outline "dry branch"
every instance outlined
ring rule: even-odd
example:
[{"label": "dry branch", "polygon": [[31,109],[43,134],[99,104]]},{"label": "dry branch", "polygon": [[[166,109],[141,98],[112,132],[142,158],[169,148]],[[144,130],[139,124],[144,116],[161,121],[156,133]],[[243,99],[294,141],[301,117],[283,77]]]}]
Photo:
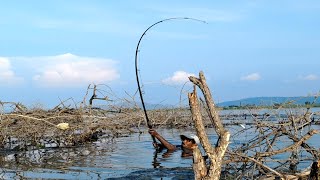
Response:
[{"label": "dry branch", "polygon": [[199,74],[200,79],[193,77],[189,77],[190,80],[200,88],[206,100],[208,108],[210,119],[211,119],[216,131],[219,136],[220,141],[218,142],[216,147],[212,146],[207,136],[204,125],[197,96],[196,87],[194,86],[193,92],[188,94],[189,100],[189,104],[191,108],[192,118],[195,123],[195,127],[197,134],[204,149],[206,153],[210,160],[209,168],[205,166],[204,160],[200,153],[199,149],[194,150],[194,162],[195,179],[220,179],[222,162],[225,153],[227,149],[229,143],[230,133],[224,129],[223,125],[217,112],[214,106],[213,100],[209,89],[202,71]]},{"label": "dry branch", "polygon": [[270,156],[282,153],[291,151],[295,149],[300,146],[301,146],[302,143],[312,137],[312,135],[320,133],[316,130],[311,130],[298,141],[296,143],[282,149],[275,151],[267,152],[257,153],[258,158],[259,157],[263,157]]},{"label": "dry branch", "polygon": [[207,85],[205,77],[202,71],[199,74],[199,78],[193,77],[194,76],[189,77],[189,80],[200,88],[204,96],[207,106],[208,106],[210,119],[212,119],[212,124],[213,124],[218,135],[219,135],[223,134],[225,130],[224,129],[222,122],[221,123],[220,118],[218,113],[215,109],[215,105],[210,91]]}]

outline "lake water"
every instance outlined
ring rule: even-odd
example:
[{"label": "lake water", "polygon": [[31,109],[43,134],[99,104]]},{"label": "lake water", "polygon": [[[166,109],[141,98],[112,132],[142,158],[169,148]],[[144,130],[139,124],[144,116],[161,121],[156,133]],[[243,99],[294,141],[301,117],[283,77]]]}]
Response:
[{"label": "lake water", "polygon": [[[40,178],[51,179],[106,179],[111,178],[130,179],[134,177],[138,178],[146,179],[150,178],[155,179],[163,177],[164,178],[174,179],[174,177],[193,177],[192,168],[192,158],[181,158],[181,152],[177,151],[168,156],[165,152],[156,153],[152,145],[152,139],[148,133],[140,134],[136,133],[126,137],[116,138],[112,140],[106,138],[85,146],[74,148],[51,149],[31,151],[5,155],[1,156],[1,167],[0,178],[5,179],[20,179],[29,178],[36,179]],[[174,144],[180,144],[179,134],[185,134],[190,132],[184,130],[183,132],[177,129],[171,130],[162,129],[157,131]],[[144,173],[144,177],[140,176]],[[125,177],[129,175],[131,177]]]},{"label": "lake water", "polygon": [[[146,129],[146,133],[140,134],[136,133],[129,136],[112,139],[102,138],[98,141],[84,146],[73,148],[47,149],[7,154],[0,155],[0,178],[3,179],[193,179],[192,158],[181,158],[181,152],[178,151],[168,155],[166,152],[156,153],[152,145],[152,140]],[[180,134],[193,134],[195,133],[187,130],[171,129],[158,129],[157,131],[162,135],[170,142],[177,145],[181,143],[179,137]],[[231,136],[231,147],[247,141],[256,135],[253,130],[241,136]],[[315,135],[307,142],[312,146],[319,148],[319,135]],[[208,129],[209,137],[214,143],[217,137],[212,129]],[[227,127],[233,134],[241,130],[241,126]],[[310,162],[299,164],[303,168],[309,166]],[[314,124],[313,128],[320,130],[320,126]]]}]

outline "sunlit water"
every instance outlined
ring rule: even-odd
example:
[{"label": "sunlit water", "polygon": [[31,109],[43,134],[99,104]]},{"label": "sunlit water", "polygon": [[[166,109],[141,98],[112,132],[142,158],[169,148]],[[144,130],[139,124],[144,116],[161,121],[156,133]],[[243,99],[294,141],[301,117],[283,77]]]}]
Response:
[{"label": "sunlit water", "polygon": [[[73,148],[51,149],[40,150],[8,154],[0,156],[1,169],[0,174],[0,179],[82,179],[193,179],[192,158],[181,158],[181,150],[168,155],[165,151],[160,153],[155,153],[150,135],[147,132],[142,134],[135,133],[127,137],[116,138],[111,140],[107,138],[103,138],[96,142],[81,147]],[[177,145],[181,143],[179,136],[181,134],[194,134],[195,132],[185,130],[171,129],[158,129],[157,131],[162,135],[170,142]],[[246,142],[256,136],[255,130],[252,130],[241,136],[231,136],[231,148],[235,146]],[[308,142],[309,145],[319,148],[319,135],[314,135]],[[209,137],[214,143],[217,139],[213,129],[208,129]],[[241,130],[241,126],[227,127],[233,134]],[[311,162],[306,162],[299,165],[304,167],[308,166]],[[320,126],[316,125],[312,127],[319,130]]]}]

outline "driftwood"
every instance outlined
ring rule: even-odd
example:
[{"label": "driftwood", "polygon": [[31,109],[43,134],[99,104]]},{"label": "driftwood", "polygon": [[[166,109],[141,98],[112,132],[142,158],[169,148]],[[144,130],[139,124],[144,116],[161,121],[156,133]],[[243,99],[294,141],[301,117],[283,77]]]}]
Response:
[{"label": "driftwood", "polygon": [[316,161],[315,163],[314,161],[311,167],[310,176],[309,174],[308,180],[319,180],[319,168],[320,164],[319,166],[319,161]]},{"label": "driftwood", "polygon": [[[193,77],[188,78],[195,86],[193,92],[188,94],[189,104],[191,108],[191,112],[197,134],[211,164],[207,165],[203,156],[198,148],[194,150],[194,160],[193,167],[195,175],[195,179],[221,179],[221,170],[233,174],[228,178],[235,179],[245,179],[249,178],[256,179],[318,179],[319,164],[318,166],[319,151],[315,148],[305,142],[314,135],[319,133],[319,131],[311,129],[303,135],[304,128],[309,127],[311,123],[309,108],[303,116],[296,116],[291,112],[287,114],[288,119],[282,123],[273,123],[266,121],[259,121],[255,120],[256,116],[252,116],[253,119],[252,126],[258,132],[258,136],[254,137],[246,143],[239,147],[232,150],[227,150],[229,143],[230,134],[225,128],[216,109],[212,96],[206,82],[203,72],[199,72],[199,78]],[[201,109],[197,95],[196,86],[202,91],[205,99],[204,108],[208,114],[207,120],[210,120],[219,138],[215,146],[212,146],[206,134],[204,122],[204,115],[201,114]],[[296,174],[296,167],[298,159],[298,152],[301,146],[306,152],[310,154],[315,161],[310,168]],[[274,159],[273,156],[286,153],[291,153],[291,157],[287,161]],[[280,148],[277,144],[284,139],[293,143],[282,144],[286,145]],[[270,166],[266,163],[273,161],[281,165],[277,166]],[[288,168],[286,172],[282,167],[286,164]],[[264,117],[269,119],[270,115]],[[249,129],[243,129],[244,132]]]},{"label": "driftwood", "polygon": [[199,149],[197,147],[194,151],[194,165],[195,179],[220,179],[221,169],[223,157],[227,149],[229,143],[230,133],[226,130],[224,128],[216,110],[215,109],[210,91],[207,85],[202,71],[199,75],[200,78],[190,77],[189,79],[200,88],[205,98],[208,108],[209,115],[215,128],[216,132],[219,136],[219,140],[216,147],[212,146],[207,136],[201,114],[197,96],[196,87],[194,86],[193,92],[188,94],[189,100],[189,104],[191,108],[192,118],[195,123],[196,132],[205,151],[210,161],[209,167],[206,167],[205,161]]},{"label": "driftwood", "polygon": [[[94,84],[93,90],[93,94],[89,100],[89,105],[92,106],[93,104],[93,100],[96,100],[94,99],[98,100],[102,100],[109,101],[109,98],[106,96],[102,98],[96,96],[98,95],[96,93],[97,89],[97,85]],[[91,86],[87,87],[90,88],[90,87]]]},{"label": "driftwood", "polygon": [[275,155],[278,154],[291,151],[295,149],[299,146],[301,146],[302,143],[308,139],[312,137],[312,135],[316,134],[317,133],[319,132],[316,130],[312,130],[310,131],[304,136],[294,144],[282,149],[275,151],[260,153],[258,153],[258,156],[262,157]]},{"label": "driftwood", "polygon": [[[196,179],[235,179],[273,179],[277,178],[288,179],[318,179],[318,173],[319,147],[313,147],[306,141],[313,135],[320,132],[311,129],[312,118],[317,120],[312,123],[320,123],[320,112],[310,113],[309,109],[305,112],[296,113],[290,109],[267,109],[267,115],[258,112],[258,107],[225,114],[223,111],[218,114],[202,71],[198,78],[190,77],[191,81],[198,86],[204,95],[204,100],[199,104],[196,89],[189,95],[191,110],[183,107],[179,108],[149,110],[151,123],[155,127],[186,129],[196,127],[201,142],[210,160],[210,164],[207,165],[198,148],[194,153],[194,170]],[[89,86],[84,99],[79,106],[70,98],[64,101],[60,100],[60,104],[53,109],[45,110],[38,108],[28,108],[19,103],[5,102],[0,102],[0,150],[10,151],[25,150],[38,148],[76,146],[83,143],[94,141],[102,132],[106,136],[112,138],[134,132],[144,133],[145,128],[139,126],[146,126],[143,114],[135,100],[135,95],[122,99],[114,95],[111,90],[104,90],[98,85],[94,87]],[[218,142],[212,146],[205,134],[205,127],[214,127],[219,138]],[[312,168],[302,169],[295,168],[299,162],[314,162]],[[56,125],[69,122],[70,128],[65,130],[58,129]],[[228,145],[229,135],[227,129],[231,132],[230,141],[239,140],[240,143]],[[246,128],[237,131],[241,123],[246,123]],[[247,137],[246,133],[255,133],[255,135]],[[278,111],[286,113],[279,115]],[[239,138],[246,137],[245,141]],[[110,96],[112,101],[106,99]],[[304,153],[303,157],[298,154]],[[88,95],[90,90],[92,96]],[[231,129],[236,128],[236,132]]]}]

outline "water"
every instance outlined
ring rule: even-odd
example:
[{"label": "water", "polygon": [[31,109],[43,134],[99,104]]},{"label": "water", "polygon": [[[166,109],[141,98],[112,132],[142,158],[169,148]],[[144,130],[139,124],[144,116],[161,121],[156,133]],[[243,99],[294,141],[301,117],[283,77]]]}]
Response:
[{"label": "water", "polygon": [[[0,155],[0,178],[3,179],[193,179],[192,158],[181,158],[181,150],[168,155],[165,151],[160,153],[156,153],[152,145],[152,140],[149,134],[146,132],[142,134],[135,133],[127,137],[116,138],[114,139],[103,138],[96,142],[79,147],[71,148],[50,148],[39,150]],[[240,136],[234,135],[243,128],[239,126],[226,127],[232,132],[230,148],[238,146],[251,139],[257,135],[255,129],[251,129]],[[196,133],[187,130],[171,129],[156,129],[162,135],[170,142],[177,145],[181,143],[179,134],[192,134]],[[308,140],[308,144],[317,148],[319,147],[319,136],[315,135]],[[216,142],[216,136],[213,129],[208,129],[208,135],[212,142]],[[311,163],[305,162],[299,164],[299,168],[305,168]],[[320,126],[314,124],[313,129],[320,130]],[[279,159],[284,158],[279,155]],[[246,128],[250,128],[249,124]]]},{"label": "water", "polygon": [[[174,179],[176,177],[193,177],[192,166],[192,158],[181,158],[181,151],[177,151],[169,155],[165,152],[156,153],[152,145],[152,139],[148,133],[140,134],[136,133],[126,137],[116,138],[112,140],[103,139],[85,146],[74,148],[52,149],[30,151],[22,153],[4,155],[0,160],[2,168],[2,172],[0,172],[0,178],[5,179],[23,179],[27,178],[36,179],[99,179],[118,178],[122,179],[129,175],[128,179],[137,176],[135,179],[144,174],[144,179],[153,178],[151,179],[164,178]],[[172,143],[177,145],[181,143],[178,135],[183,134],[193,133],[188,131],[162,129],[157,131]]]},{"label": "water", "polygon": [[[85,146],[74,148],[52,149],[29,151],[22,153],[3,155],[1,161],[2,172],[0,172],[1,179],[67,179],[162,179],[193,179],[192,162],[192,158],[181,158],[181,151],[177,151],[169,155],[165,151],[160,153],[156,153],[152,145],[152,141],[148,133],[140,134],[136,133],[126,137],[117,138],[112,140],[108,139],[103,139]],[[175,129],[159,129],[158,132],[168,139],[168,141],[174,144],[180,144],[179,134],[191,134],[195,132]],[[239,137],[232,137],[230,147],[235,147],[240,144],[255,136],[253,130],[245,136]],[[319,147],[319,137],[316,135],[307,142],[312,146]],[[217,137],[212,133],[214,129],[208,129],[209,137],[214,143]],[[242,129],[237,127],[228,127],[233,134]],[[300,166],[308,166],[310,162],[306,163],[301,163]],[[320,129],[319,126],[314,126],[315,129]]]}]

